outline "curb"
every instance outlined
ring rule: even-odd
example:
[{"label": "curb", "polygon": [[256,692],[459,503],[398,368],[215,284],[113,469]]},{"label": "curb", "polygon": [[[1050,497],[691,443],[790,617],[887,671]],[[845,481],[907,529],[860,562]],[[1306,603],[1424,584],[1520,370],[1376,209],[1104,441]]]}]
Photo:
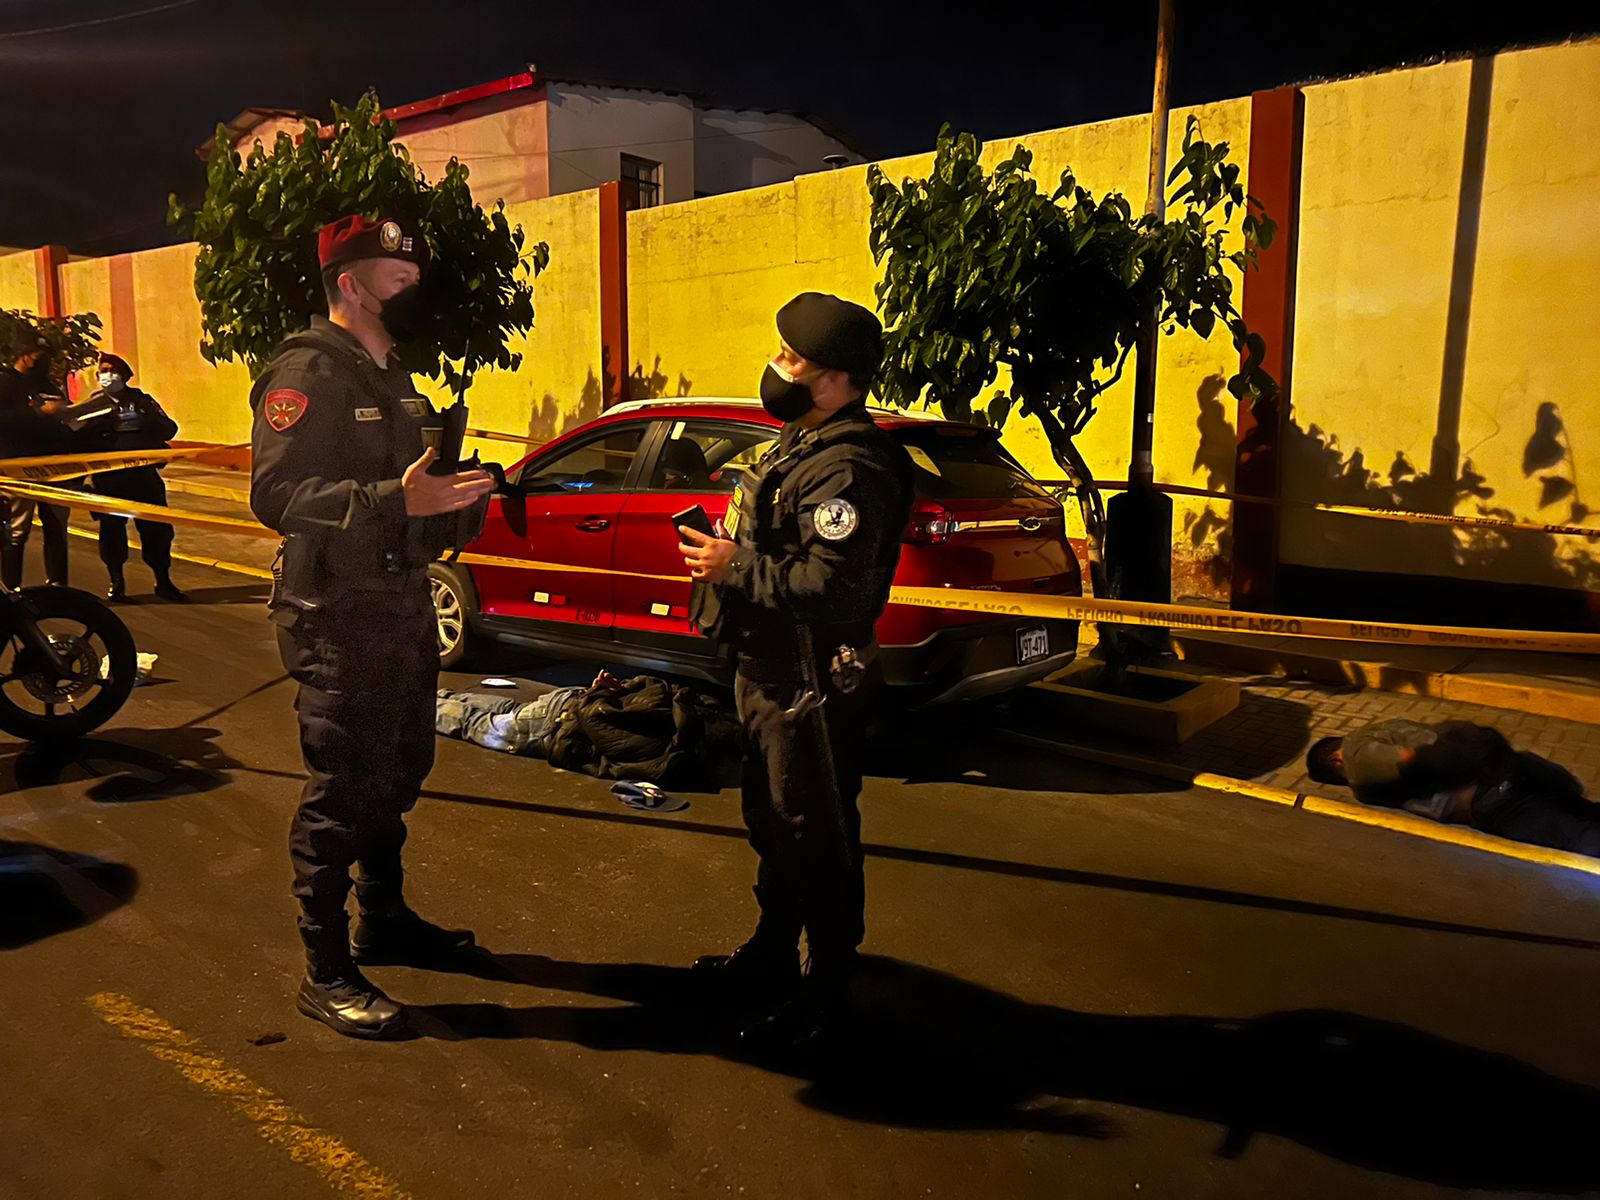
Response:
[{"label": "curb", "polygon": [[1138,757],[1107,752],[1008,730],[999,733],[1008,740],[1054,751],[1073,758],[1214,791],[1264,801],[1354,823],[1382,828],[1413,837],[1462,847],[1537,865],[1558,867],[1600,877],[1600,860],[1568,852],[1504,840],[1466,828],[1441,824],[1400,812],[1366,807],[1351,801],[1340,801],[1313,794],[1297,793],[1245,780],[1187,769]]},{"label": "curb", "polygon": [[1193,637],[1174,631],[1173,646],[1185,661],[1242,670],[1253,673],[1467,703],[1600,725],[1600,695],[1543,685],[1532,679],[1506,680],[1403,666],[1387,662],[1332,658],[1275,646],[1268,648]]}]

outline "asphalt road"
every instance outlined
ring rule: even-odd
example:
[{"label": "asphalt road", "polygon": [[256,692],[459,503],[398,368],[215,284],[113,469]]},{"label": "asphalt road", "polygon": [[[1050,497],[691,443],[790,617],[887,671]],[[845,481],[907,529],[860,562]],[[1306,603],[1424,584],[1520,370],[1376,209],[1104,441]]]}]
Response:
[{"label": "asphalt road", "polygon": [[[493,954],[468,973],[374,970],[394,996],[420,1006],[417,1040],[375,1045],[343,1039],[293,1011],[299,967],[285,838],[301,777],[290,700],[253,580],[179,565],[197,605],[129,604],[123,615],[159,667],[110,727],[61,760],[0,740],[0,928],[21,944],[0,954],[0,1197],[655,1196],[1359,1197],[1600,1189],[1600,880],[1083,766],[1010,745],[963,714],[934,715],[884,749],[864,792],[870,928],[852,1060],[822,1065],[752,1060],[683,975],[695,955],[741,941],[754,917],[735,793],[693,795],[687,812],[656,816],[621,807],[601,782],[445,741],[407,850],[416,907],[438,920],[470,924]],[[77,578],[101,578],[87,546],[74,545]]]}]

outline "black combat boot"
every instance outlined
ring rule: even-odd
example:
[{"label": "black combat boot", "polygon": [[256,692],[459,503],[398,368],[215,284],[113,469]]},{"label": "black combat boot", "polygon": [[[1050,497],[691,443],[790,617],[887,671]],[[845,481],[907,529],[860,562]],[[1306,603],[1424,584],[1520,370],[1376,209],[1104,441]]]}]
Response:
[{"label": "black combat boot", "polygon": [[187,603],[190,597],[174,584],[168,572],[156,572],[156,585],[153,592],[157,597],[170,602]]},{"label": "black combat boot", "polygon": [[403,899],[400,877],[394,879],[374,880],[357,877],[355,883],[358,905],[358,916],[351,933],[350,950],[355,962],[366,965],[425,965],[460,956],[476,947],[472,931],[447,929],[421,918]]},{"label": "black combat boot", "polygon": [[850,1010],[850,984],[856,961],[855,953],[819,960],[813,955],[802,985],[793,998],[775,1010],[748,1023],[740,1030],[741,1043],[757,1054],[797,1055],[809,1058],[824,1057],[834,1052],[842,1041]]},{"label": "black combat boot", "polygon": [[106,593],[106,600],[113,602],[120,601],[126,599],[126,587],[124,574],[121,569],[108,569],[109,577],[109,583]]},{"label": "black combat boot", "polygon": [[798,945],[802,929],[801,921],[782,902],[782,896],[769,885],[759,884],[753,888],[760,912],[756,930],[745,943],[730,953],[701,956],[693,962],[692,971],[695,978],[733,997],[754,1002],[778,999],[790,993],[799,985],[801,977]]},{"label": "black combat boot", "polygon": [[375,1040],[403,1037],[407,1032],[404,1008],[392,1000],[366,978],[351,960],[346,940],[347,930],[344,922],[337,922],[313,932],[301,930],[307,949],[308,968],[297,995],[297,1006],[300,1012],[347,1036]]}]

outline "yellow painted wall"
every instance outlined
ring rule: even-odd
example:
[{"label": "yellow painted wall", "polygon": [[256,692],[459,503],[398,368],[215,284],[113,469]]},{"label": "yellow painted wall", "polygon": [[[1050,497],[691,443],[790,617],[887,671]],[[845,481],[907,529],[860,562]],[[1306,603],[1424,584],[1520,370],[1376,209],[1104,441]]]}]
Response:
[{"label": "yellow painted wall", "polygon": [[[868,247],[869,209],[865,166],[797,177],[790,183],[629,214],[629,310],[632,368],[668,394],[753,396],[764,363],[776,350],[775,311],[799,290],[826,290],[874,307],[873,287],[879,276]],[[1231,397],[1218,402],[1215,376],[1233,371],[1237,357],[1225,335],[1206,343],[1185,331],[1163,341],[1158,385],[1157,474],[1162,481],[1223,488],[1232,483]],[[1067,165],[1096,194],[1120,189],[1141,205],[1148,152],[1148,117],[1138,117],[995,141],[986,152],[991,161],[1009,155],[1018,139],[1034,151],[1036,176],[1053,184]],[[1092,467],[1104,479],[1126,478],[1131,428],[1132,371],[1101,400],[1101,410],[1081,440]],[[1223,575],[1214,538],[1204,535],[1227,512],[1217,505],[1194,546],[1190,536],[1206,505],[1179,499],[1176,517],[1180,591],[1214,594]],[[1248,157],[1249,101],[1239,100],[1196,109],[1208,139],[1229,141],[1242,168]],[[1036,426],[1018,419],[1007,429],[1006,442],[1035,474],[1050,479],[1060,475]],[[881,164],[891,179],[927,174],[931,154]],[[1189,109],[1171,114],[1172,145],[1180,144]]]},{"label": "yellow painted wall", "polygon": [[[1401,454],[1416,471],[1427,471],[1439,412],[1457,224],[1477,218],[1478,240],[1468,318],[1460,435],[1462,473],[1481,493],[1457,497],[1453,511],[1472,515],[1491,505],[1521,520],[1570,521],[1573,494],[1542,505],[1544,491],[1576,483],[1576,498],[1600,504],[1600,293],[1600,142],[1579,132],[1600,126],[1600,41],[1497,55],[1493,60],[1481,211],[1460,211],[1471,67],[1463,62],[1308,87],[1293,402],[1297,434],[1285,462],[1285,495],[1306,500],[1347,501],[1362,491],[1348,477],[1363,466],[1386,478]],[[1474,534],[1285,511],[1281,539],[1285,561],[1322,567],[1436,574],[1598,589],[1600,564],[1584,539]],[[1568,439],[1537,437],[1540,407],[1550,403],[1571,434]]]},{"label": "yellow painted wall", "polygon": [[0,309],[22,309],[30,311],[37,311],[39,304],[34,251],[24,250],[0,256]]},{"label": "yellow painted wall", "polygon": [[[511,223],[523,226],[529,246],[543,240],[550,245],[550,264],[535,281],[535,327],[530,337],[516,339],[512,347],[524,355],[522,366],[514,373],[487,371],[477,377],[468,398],[473,426],[546,440],[600,414],[603,404],[600,329],[599,218],[597,189],[524,202],[506,208]],[[523,456],[513,444],[476,440],[468,445],[479,450],[485,460],[510,464]],[[424,391],[448,403],[447,394],[424,381]]]},{"label": "yellow painted wall", "polygon": [[[527,202],[507,208],[509,220],[524,227],[530,243],[547,240],[551,247],[550,265],[535,283],[536,327],[531,337],[516,341],[525,359],[517,373],[486,371],[478,377],[469,398],[474,426],[546,439],[600,413],[602,394],[599,327],[598,192],[592,191]],[[214,368],[201,357],[199,305],[193,291],[194,243],[133,254],[135,363],[138,384],[158,398],[179,423],[181,439],[241,444],[250,438],[249,377],[244,366],[230,362]],[[96,311],[105,323],[103,345],[114,348],[131,340],[116,327],[109,259],[85,259],[66,264],[61,274],[67,311]],[[6,303],[9,258],[26,262],[26,287],[33,288],[32,253],[0,258],[0,303]],[[474,442],[487,458],[510,463],[521,454],[507,442]],[[423,389],[442,403],[451,399],[443,390],[422,379]]]}]

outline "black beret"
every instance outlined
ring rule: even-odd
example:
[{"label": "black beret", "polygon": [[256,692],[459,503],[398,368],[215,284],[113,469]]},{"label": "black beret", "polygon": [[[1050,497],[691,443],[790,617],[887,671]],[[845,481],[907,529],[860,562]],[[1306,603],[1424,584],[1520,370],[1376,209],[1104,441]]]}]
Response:
[{"label": "black beret", "polygon": [[126,380],[132,379],[133,371],[130,365],[123,358],[108,352],[100,352],[98,364],[99,369],[116,373]]},{"label": "black beret", "polygon": [[781,308],[777,316],[777,328],[784,341],[797,353],[811,362],[826,368],[845,371],[855,376],[873,376],[882,363],[882,327],[877,317],[865,307],[829,294],[806,292],[797,296]]}]

